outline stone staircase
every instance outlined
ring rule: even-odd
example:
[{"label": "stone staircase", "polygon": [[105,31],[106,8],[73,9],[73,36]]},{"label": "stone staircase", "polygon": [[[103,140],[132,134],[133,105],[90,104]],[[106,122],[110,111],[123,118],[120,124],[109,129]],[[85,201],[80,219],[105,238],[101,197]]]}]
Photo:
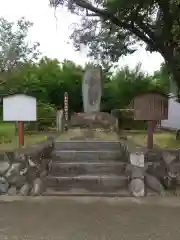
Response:
[{"label": "stone staircase", "polygon": [[46,180],[46,185],[47,189],[44,195],[49,196],[58,195],[62,195],[66,196],[70,195],[79,196],[130,196],[127,187],[128,181],[127,177],[124,173],[127,162],[127,153],[118,141],[100,141],[94,140],[76,141],[70,140],[72,141],[59,141],[55,143],[55,147],[49,173]]}]

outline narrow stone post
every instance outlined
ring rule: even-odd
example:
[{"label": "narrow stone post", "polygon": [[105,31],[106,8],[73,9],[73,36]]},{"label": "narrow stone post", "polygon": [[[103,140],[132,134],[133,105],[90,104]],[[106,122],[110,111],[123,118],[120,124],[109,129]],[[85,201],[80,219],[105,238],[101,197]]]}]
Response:
[{"label": "narrow stone post", "polygon": [[63,110],[59,110],[57,111],[56,120],[56,126],[57,132],[62,132],[62,128],[63,116]]}]

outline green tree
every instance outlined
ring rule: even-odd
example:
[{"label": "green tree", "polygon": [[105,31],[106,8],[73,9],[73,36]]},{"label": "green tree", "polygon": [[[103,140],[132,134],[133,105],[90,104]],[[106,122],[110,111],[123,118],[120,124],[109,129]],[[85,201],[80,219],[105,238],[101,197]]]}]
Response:
[{"label": "green tree", "polygon": [[165,64],[162,64],[160,69],[159,71],[155,71],[153,76],[153,80],[157,86],[157,87],[161,88],[164,93],[168,94],[171,89],[170,88],[170,73],[167,68]]},{"label": "green tree", "polygon": [[[45,57],[36,62],[29,62],[24,64],[17,69],[3,85],[1,89],[1,94],[18,93],[18,92],[28,94],[36,97],[38,102],[40,103],[39,108],[46,115],[50,106],[63,108],[64,102],[64,93],[68,91],[69,99],[69,113],[82,111],[82,79],[86,68],[81,67],[70,61],[66,60],[60,63],[57,59],[50,59]],[[127,107],[127,106],[137,93],[141,93],[150,90],[158,89],[164,92],[168,91],[168,76],[163,70],[163,68],[152,76],[147,76],[140,71],[140,66],[138,66],[133,70],[131,70],[127,67],[120,69],[117,72],[103,71],[103,87],[102,106],[102,111],[110,111],[113,109],[117,109]],[[167,79],[167,83],[166,85],[165,76]],[[46,111],[42,110],[46,108]]]},{"label": "green tree", "polygon": [[39,43],[35,43],[31,45],[29,43],[27,40],[28,33],[29,29],[33,25],[31,22],[27,21],[23,18],[22,18],[15,22],[10,22],[4,19],[5,18],[0,18],[0,79],[0,83],[4,83],[10,75],[13,72],[23,64],[34,60],[38,57],[40,53],[38,49]]},{"label": "green tree", "polygon": [[127,67],[127,66],[121,69],[115,74],[111,77],[110,81],[104,84],[104,92],[102,100],[103,104],[103,109],[109,111],[112,109],[117,108],[115,109],[123,108],[127,107],[131,102],[136,95],[139,94],[149,91],[155,90],[157,91],[164,92],[165,88],[163,87],[164,82],[157,82],[154,77],[148,76],[141,72],[140,69],[140,65],[136,65],[138,66],[134,69],[132,70]]},{"label": "green tree", "polygon": [[64,92],[67,91],[69,96],[69,107],[70,111],[82,111],[82,102],[81,85],[83,73],[83,68],[77,65],[70,61],[65,60],[65,61],[61,63],[56,59],[51,59],[44,57],[35,63],[29,62],[19,67],[11,76],[5,83],[1,89],[1,94],[6,94],[15,93],[19,92],[31,95],[36,97],[38,101],[40,101],[43,103],[53,104],[57,107],[63,107],[64,101]]},{"label": "green tree", "polygon": [[75,48],[79,50],[82,43],[89,47],[89,55],[96,58],[100,57],[103,61],[110,62],[110,61],[117,62],[120,56],[132,53],[136,50],[136,46],[138,42],[146,45],[146,49],[151,52],[158,52],[162,55],[170,70],[176,83],[180,88],[180,49],[179,45],[180,39],[180,33],[179,29],[180,21],[180,4],[179,0],[142,0],[127,0],[76,0],[50,0],[51,5],[55,7],[62,5],[67,6],[72,12],[82,16],[81,24],[75,29],[71,37],[74,41]]}]

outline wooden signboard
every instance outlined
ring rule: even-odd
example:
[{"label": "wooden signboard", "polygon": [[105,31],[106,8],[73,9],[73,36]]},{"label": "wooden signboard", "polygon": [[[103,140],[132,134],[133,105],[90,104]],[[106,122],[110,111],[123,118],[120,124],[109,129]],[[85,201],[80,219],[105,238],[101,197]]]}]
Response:
[{"label": "wooden signboard", "polygon": [[147,148],[152,150],[153,146],[153,135],[155,124],[157,120],[163,120],[168,119],[168,97],[162,94],[157,93],[153,92],[148,92],[150,93],[143,94],[138,96],[134,98],[134,120],[147,120],[148,122],[148,128],[147,132],[148,136],[147,143]]},{"label": "wooden signboard", "polygon": [[28,121],[36,121],[37,117],[36,100],[36,98],[34,97],[23,94],[13,94],[15,95],[10,95],[3,98],[3,121],[8,121],[12,122],[13,121],[17,121],[18,123],[19,147],[24,145],[24,131],[23,122]]},{"label": "wooden signboard", "polygon": [[145,94],[135,97],[134,102],[134,120],[163,120],[168,119],[168,98],[164,95],[163,95],[156,93],[148,93],[146,94]]}]

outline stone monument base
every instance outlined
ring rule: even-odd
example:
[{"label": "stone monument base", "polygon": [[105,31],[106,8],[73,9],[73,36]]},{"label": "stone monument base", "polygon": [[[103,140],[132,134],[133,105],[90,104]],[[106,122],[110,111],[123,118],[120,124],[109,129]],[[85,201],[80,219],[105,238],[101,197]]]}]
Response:
[{"label": "stone monument base", "polygon": [[108,113],[106,112],[96,112],[92,113],[74,113],[71,118],[70,122],[70,126],[73,127],[87,128],[91,129],[95,129],[100,128],[104,130],[115,131],[116,129],[116,118]]}]

